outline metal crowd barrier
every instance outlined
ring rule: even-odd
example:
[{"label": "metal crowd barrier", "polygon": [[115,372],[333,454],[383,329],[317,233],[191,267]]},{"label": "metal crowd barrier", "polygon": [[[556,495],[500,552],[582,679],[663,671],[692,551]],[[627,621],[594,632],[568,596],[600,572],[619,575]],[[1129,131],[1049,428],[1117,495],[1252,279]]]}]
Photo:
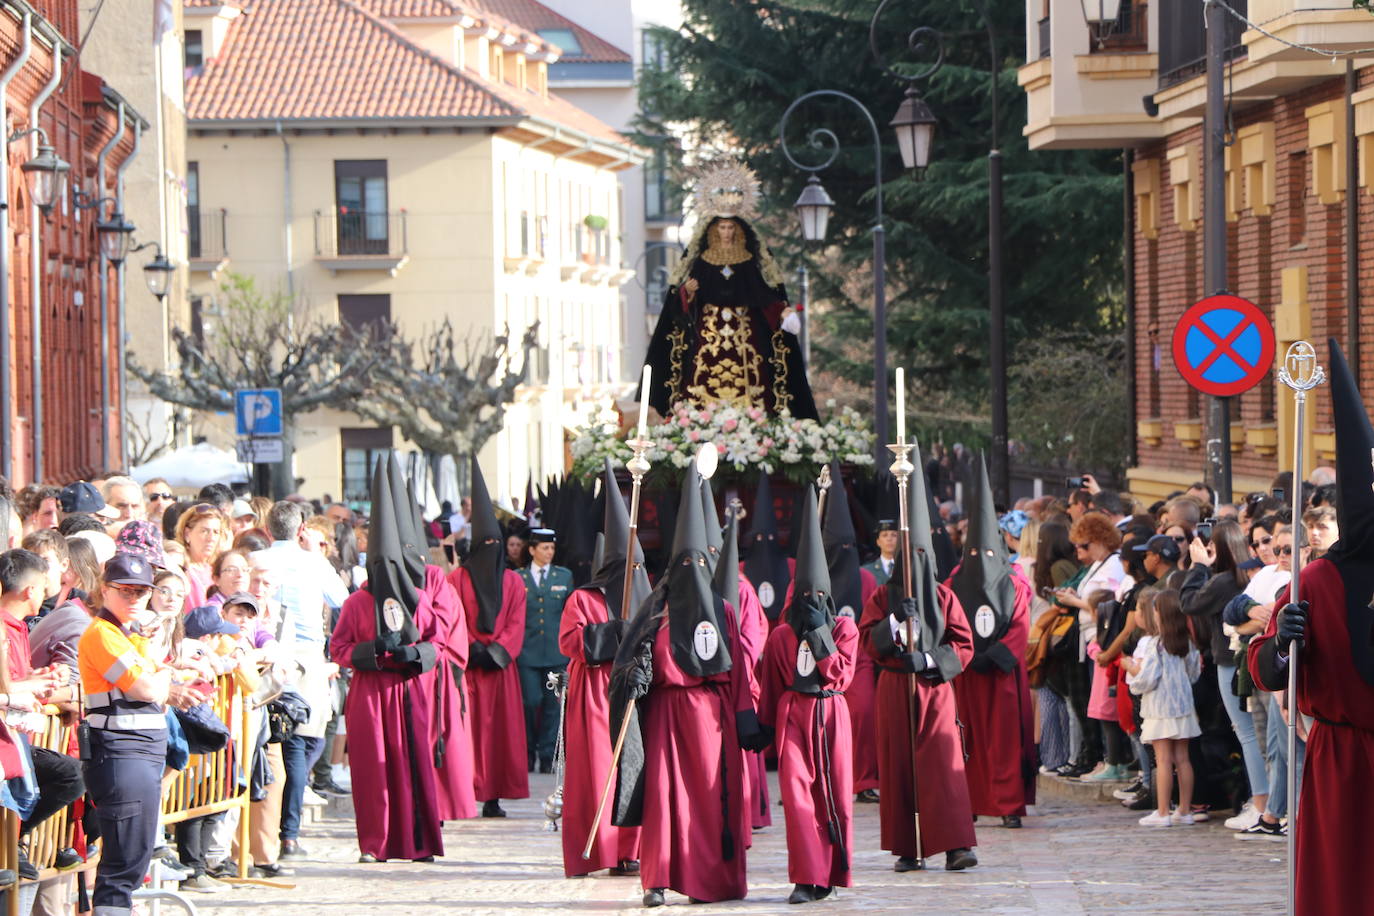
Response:
[{"label": "metal crowd barrier", "polygon": [[[249,787],[251,768],[252,709],[232,673],[218,677],[214,696],[209,700],[216,715],[231,728],[230,744],[218,752],[202,755],[192,754],[185,768],[178,772],[164,793],[162,822],[164,826],[237,808],[240,812],[238,825],[239,859],[239,879],[247,878],[250,828],[249,809]],[[59,851],[73,845],[75,826],[72,806],[59,812],[30,832],[28,858],[38,870],[38,879],[23,880],[3,894],[2,916],[20,916],[20,893],[15,892],[25,886],[94,869],[98,863],[98,851],[76,866],[58,871],[54,862]],[[65,754],[75,752],[72,728],[63,724],[55,706],[44,709],[48,721],[42,734],[32,740],[32,745]],[[15,811],[0,807],[0,867],[17,871],[20,820]]]}]

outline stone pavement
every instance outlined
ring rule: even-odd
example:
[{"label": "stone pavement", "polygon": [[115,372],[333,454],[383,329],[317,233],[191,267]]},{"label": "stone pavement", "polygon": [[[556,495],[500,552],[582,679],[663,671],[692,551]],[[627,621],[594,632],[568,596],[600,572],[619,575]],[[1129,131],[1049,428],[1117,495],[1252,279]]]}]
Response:
[{"label": "stone pavement", "polygon": [[[747,900],[690,907],[692,916],[812,912],[1051,913],[1055,916],[1120,912],[1162,914],[1282,912],[1286,846],[1266,840],[1236,841],[1218,820],[1196,826],[1149,830],[1133,824],[1135,815],[1116,804],[1070,798],[1062,791],[1045,798],[1021,831],[1006,830],[984,818],[978,831],[980,866],[964,873],[945,873],[941,855],[935,870],[899,875],[891,870],[892,857],[878,849],[878,806],[856,804],[854,888],[840,890],[837,899],[799,907],[787,905],[785,836],[774,782],[774,826],[756,834],[749,855],[750,892]],[[350,806],[337,806],[301,835],[312,861],[297,864],[294,891],[247,886],[193,898],[203,916],[263,913],[275,916],[389,916],[517,914],[541,909],[588,914],[642,912],[638,879],[600,877],[572,880],[562,878],[559,835],[543,830],[542,800],[554,787],[550,776],[531,776],[532,799],[505,803],[510,819],[455,822],[444,829],[447,856],[432,864],[394,863],[358,866]],[[688,907],[686,898],[669,893],[669,906]]]}]

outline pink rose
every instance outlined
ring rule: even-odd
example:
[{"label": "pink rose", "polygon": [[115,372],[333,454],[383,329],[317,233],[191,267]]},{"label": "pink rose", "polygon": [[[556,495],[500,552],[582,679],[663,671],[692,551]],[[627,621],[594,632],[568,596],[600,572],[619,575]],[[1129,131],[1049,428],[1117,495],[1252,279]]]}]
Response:
[{"label": "pink rose", "polygon": [[709,411],[703,411],[700,416],[700,421],[705,424],[709,424],[713,417],[713,412]]},{"label": "pink rose", "polygon": [[762,445],[766,448],[771,448],[776,442],[770,437],[765,437],[762,441]]},{"label": "pink rose", "polygon": [[676,447],[675,443],[670,441],[663,444],[663,448],[665,452],[670,452],[674,451]]},{"label": "pink rose", "polygon": [[766,443],[758,450],[758,454],[760,458],[766,457],[769,453],[769,447]]},{"label": "pink rose", "polygon": [[700,441],[700,431],[695,429],[694,429],[689,432],[688,437],[689,440],[694,443]]},{"label": "pink rose", "polygon": [[724,455],[727,451],[726,447],[724,443],[716,443],[717,450],[720,455]]},{"label": "pink rose", "polygon": [[689,417],[684,416],[678,421],[679,427],[686,428],[691,426],[691,421]]},{"label": "pink rose", "polygon": [[732,432],[737,428],[738,422],[733,419],[728,419],[723,425],[723,429],[727,432]]}]

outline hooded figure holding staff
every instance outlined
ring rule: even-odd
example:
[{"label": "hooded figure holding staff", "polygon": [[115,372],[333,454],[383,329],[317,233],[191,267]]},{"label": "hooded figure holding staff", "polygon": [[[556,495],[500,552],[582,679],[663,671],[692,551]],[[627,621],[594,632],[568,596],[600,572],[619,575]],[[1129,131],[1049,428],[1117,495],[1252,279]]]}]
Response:
[{"label": "hooded figure holding staff", "polygon": [[[564,608],[559,635],[560,650],[569,658],[564,732],[566,768],[563,810],[563,850],[565,875],[574,878],[606,867],[614,875],[639,874],[639,829],[615,826],[605,817],[599,825],[590,856],[583,858],[583,844],[591,829],[600,792],[611,767],[609,688],[612,664],[630,621],[622,617],[622,608],[629,615],[636,613],[651,593],[643,565],[643,553],[637,538],[630,545],[630,519],[610,462],[606,458],[603,482],[604,504],[603,557],[589,584],[573,592]],[[632,557],[631,594],[623,594],[627,556]]]},{"label": "hooded figure holding staff", "polygon": [[693,468],[684,479],[670,564],[620,644],[611,678],[611,735],[617,735],[629,710],[630,733],[619,764],[613,822],[621,826],[641,824],[641,880],[646,908],[664,905],[667,888],[702,902],[742,899],[747,893],[746,852],[750,829],[743,791],[741,747],[758,750],[768,745],[753,707],[734,606],[714,593],[708,567],[699,475]]},{"label": "hooded figure holding staff", "polygon": [[775,729],[780,793],[786,817],[789,875],[795,886],[788,903],[803,903],[827,897],[835,886],[850,886],[853,775],[850,714],[844,695],[855,672],[858,630],[852,617],[837,616],[816,513],[816,499],[807,487],[799,527],[798,554],[792,595],[784,622],[770,634],[761,668],[762,696],[758,714],[765,728]]},{"label": "hooded figure holding staff", "polygon": [[[900,553],[891,580],[868,600],[859,627],[864,647],[879,668],[875,715],[880,784],[881,846],[898,857],[893,869],[899,872],[923,869],[928,855],[946,852],[946,870],[961,870],[978,864],[972,849],[976,842],[952,681],[973,657],[973,639],[960,602],[953,592],[939,584],[923,473],[911,473],[907,490],[910,548]],[[906,645],[907,621],[914,621],[916,645]],[[911,595],[905,593],[903,564],[910,569]],[[919,811],[921,848],[917,850],[915,820]]]}]

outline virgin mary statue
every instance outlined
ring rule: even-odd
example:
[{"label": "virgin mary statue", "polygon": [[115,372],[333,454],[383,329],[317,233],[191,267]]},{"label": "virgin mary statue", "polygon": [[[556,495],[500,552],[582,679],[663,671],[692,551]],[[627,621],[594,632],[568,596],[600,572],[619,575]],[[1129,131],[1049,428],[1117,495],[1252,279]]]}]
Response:
[{"label": "virgin mary statue", "polygon": [[647,403],[665,417],[677,402],[699,407],[720,404],[812,419],[818,417],[796,333],[800,325],[795,308],[788,304],[781,271],[747,219],[757,198],[757,178],[744,166],[728,162],[702,174],[695,194],[699,223],[684,255],[671,275],[669,288],[645,360],[653,368]]}]

